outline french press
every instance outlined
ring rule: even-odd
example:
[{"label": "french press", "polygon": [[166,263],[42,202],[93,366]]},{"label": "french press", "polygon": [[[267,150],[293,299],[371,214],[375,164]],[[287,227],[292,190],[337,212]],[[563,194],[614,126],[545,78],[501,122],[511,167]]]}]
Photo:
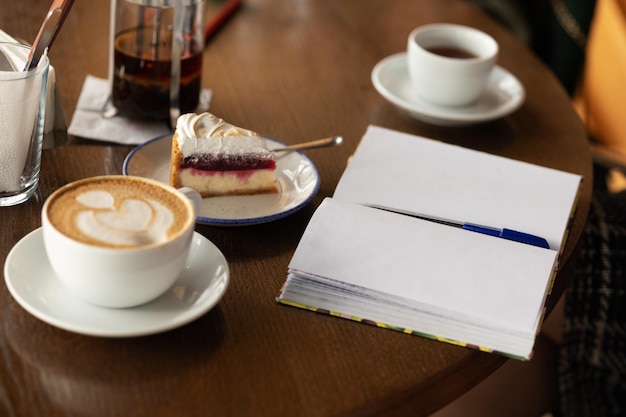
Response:
[{"label": "french press", "polygon": [[109,70],[109,81],[111,85],[111,94],[103,113],[105,117],[120,115],[132,118],[150,120],[165,120],[174,125],[177,117],[182,113],[192,112],[197,108],[201,86],[204,15],[204,0],[111,0],[111,16]]}]

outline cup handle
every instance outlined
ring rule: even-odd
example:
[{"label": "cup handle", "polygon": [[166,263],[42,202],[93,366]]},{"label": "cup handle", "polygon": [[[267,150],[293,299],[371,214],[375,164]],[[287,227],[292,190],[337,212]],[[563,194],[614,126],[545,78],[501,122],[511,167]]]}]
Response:
[{"label": "cup handle", "polygon": [[189,187],[183,187],[178,189],[178,191],[184,194],[191,202],[194,207],[194,208],[196,215],[200,212],[200,210],[202,203],[202,198],[200,194],[195,190]]}]

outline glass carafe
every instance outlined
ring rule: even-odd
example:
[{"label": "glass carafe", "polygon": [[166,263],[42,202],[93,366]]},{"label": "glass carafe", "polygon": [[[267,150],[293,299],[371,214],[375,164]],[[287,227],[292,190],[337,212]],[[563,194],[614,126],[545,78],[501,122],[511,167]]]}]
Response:
[{"label": "glass carafe", "polygon": [[148,120],[165,120],[174,123],[180,113],[192,112],[197,108],[201,86],[204,16],[204,0],[111,0],[111,31],[109,65],[109,79],[111,86],[111,95],[103,114],[107,117],[118,115],[132,118]]}]

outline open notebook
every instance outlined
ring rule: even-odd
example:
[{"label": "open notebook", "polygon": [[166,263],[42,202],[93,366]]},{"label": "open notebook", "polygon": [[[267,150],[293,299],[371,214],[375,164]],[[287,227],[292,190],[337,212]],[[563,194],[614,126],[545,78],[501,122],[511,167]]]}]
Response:
[{"label": "open notebook", "polygon": [[[287,280],[277,300],[282,303],[462,345],[500,353],[520,359],[530,358],[567,231],[581,180],[580,176],[455,146],[370,125],[340,181],[333,196],[325,199],[311,219],[289,265]],[[487,235],[420,218],[413,215],[471,223],[498,228],[504,227],[545,238],[547,248]]]}]

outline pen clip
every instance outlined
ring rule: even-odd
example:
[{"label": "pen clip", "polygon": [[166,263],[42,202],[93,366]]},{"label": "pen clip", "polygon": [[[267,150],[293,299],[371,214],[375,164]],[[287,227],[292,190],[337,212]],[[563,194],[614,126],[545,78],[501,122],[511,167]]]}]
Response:
[{"label": "pen clip", "polygon": [[528,244],[548,249],[550,248],[547,240],[541,237],[509,229],[503,228],[500,237],[506,239]]}]

